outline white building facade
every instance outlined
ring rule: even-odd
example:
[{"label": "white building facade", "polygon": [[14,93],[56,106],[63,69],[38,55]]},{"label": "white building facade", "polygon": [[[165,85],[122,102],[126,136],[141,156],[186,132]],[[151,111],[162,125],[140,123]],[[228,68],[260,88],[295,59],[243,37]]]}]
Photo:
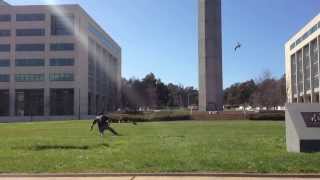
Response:
[{"label": "white building facade", "polygon": [[320,90],[319,86],[320,82],[319,73],[320,65],[319,61],[320,53],[319,49],[320,45],[320,14],[319,14],[314,18],[305,26],[288,41],[285,45],[286,71],[286,75],[287,93],[288,103],[319,103],[320,94]]},{"label": "white building facade", "polygon": [[13,6],[3,3],[0,8],[0,118],[15,117],[19,118],[32,116],[41,118],[62,116],[77,117],[92,115],[102,111],[112,111],[118,108],[120,100],[121,78],[121,47],[78,5],[65,5],[49,6],[43,5]]}]

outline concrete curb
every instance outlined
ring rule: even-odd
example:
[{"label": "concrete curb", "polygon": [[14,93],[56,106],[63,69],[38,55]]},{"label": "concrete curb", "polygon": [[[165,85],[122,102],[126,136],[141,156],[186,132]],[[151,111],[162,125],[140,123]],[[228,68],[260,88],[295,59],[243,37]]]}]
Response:
[{"label": "concrete curb", "polygon": [[140,177],[156,177],[154,176],[161,177],[166,177],[164,176],[171,177],[239,177],[246,178],[244,177],[256,178],[254,177],[261,178],[319,178],[320,180],[320,174],[271,174],[249,173],[74,173],[58,174],[60,173],[54,174],[47,174],[43,173],[45,174],[0,174],[0,178],[10,177],[13,178],[22,177],[20,178],[26,177],[24,178],[36,177],[40,177],[38,178],[45,177]]}]

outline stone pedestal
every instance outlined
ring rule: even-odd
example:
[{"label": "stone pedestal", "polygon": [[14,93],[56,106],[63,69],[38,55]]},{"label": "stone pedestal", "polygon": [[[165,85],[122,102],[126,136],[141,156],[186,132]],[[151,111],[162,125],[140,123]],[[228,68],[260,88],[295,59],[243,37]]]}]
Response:
[{"label": "stone pedestal", "polygon": [[288,104],[286,112],[286,138],[287,150],[290,152],[320,152],[320,104]]}]

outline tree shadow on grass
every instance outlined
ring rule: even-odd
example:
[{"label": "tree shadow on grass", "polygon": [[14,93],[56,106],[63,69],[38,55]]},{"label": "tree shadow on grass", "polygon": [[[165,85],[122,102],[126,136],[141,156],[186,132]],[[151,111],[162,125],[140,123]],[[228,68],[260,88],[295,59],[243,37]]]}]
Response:
[{"label": "tree shadow on grass", "polygon": [[26,147],[14,147],[11,149],[29,150],[34,151],[38,151],[55,150],[89,150],[104,147],[102,148],[106,148],[110,147],[110,145],[106,143],[101,143],[103,144],[91,145],[93,146],[84,145],[80,146],[76,145],[34,145]]}]

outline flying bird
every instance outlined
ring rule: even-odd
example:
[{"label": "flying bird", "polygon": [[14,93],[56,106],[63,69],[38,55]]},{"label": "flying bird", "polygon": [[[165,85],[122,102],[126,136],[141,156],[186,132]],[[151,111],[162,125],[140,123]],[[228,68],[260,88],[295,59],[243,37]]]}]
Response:
[{"label": "flying bird", "polygon": [[238,42],[234,49],[236,53],[237,49],[238,49],[242,47],[242,45]]}]

